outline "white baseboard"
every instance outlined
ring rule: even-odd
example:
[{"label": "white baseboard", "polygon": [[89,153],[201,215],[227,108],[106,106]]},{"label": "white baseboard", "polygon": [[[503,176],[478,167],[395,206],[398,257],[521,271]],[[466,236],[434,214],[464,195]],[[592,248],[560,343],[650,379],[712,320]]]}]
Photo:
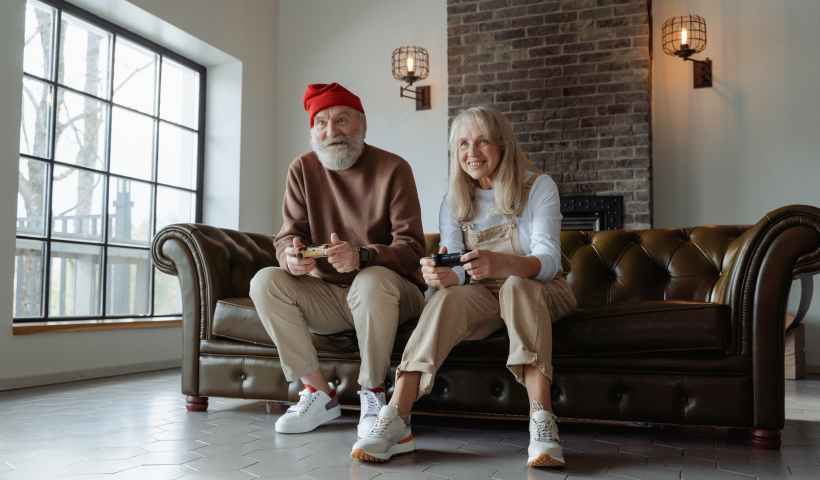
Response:
[{"label": "white baseboard", "polygon": [[181,366],[181,359],[150,362],[121,366],[96,368],[50,374],[4,379],[0,379],[0,391],[57,384],[92,379],[108,377],[176,368]]}]

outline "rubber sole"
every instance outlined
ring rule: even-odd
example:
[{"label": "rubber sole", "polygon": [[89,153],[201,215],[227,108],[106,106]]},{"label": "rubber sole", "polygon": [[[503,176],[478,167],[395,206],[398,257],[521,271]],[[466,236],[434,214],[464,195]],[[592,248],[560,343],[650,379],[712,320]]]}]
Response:
[{"label": "rubber sole", "polygon": [[530,467],[546,467],[561,468],[565,466],[565,461],[560,459],[555,458],[550,455],[546,453],[542,453],[534,458],[528,460],[527,465]]},{"label": "rubber sole", "polygon": [[320,426],[325,424],[341,416],[341,410],[339,405],[325,411],[324,415],[322,415],[315,425],[311,426],[310,425],[304,426],[280,426],[278,420],[275,426],[275,430],[277,433],[290,434],[306,433],[314,430]]},{"label": "rubber sole", "polygon": [[383,463],[389,460],[396,455],[413,452],[415,449],[415,439],[413,435],[410,435],[395,445],[393,445],[386,453],[378,453],[368,452],[361,448],[354,448],[351,453],[351,458],[364,462],[375,463]]}]

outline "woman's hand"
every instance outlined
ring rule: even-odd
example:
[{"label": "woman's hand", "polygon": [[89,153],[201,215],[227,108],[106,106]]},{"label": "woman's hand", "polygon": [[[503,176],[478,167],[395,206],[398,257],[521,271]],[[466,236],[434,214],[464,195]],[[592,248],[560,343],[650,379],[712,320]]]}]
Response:
[{"label": "woman's hand", "polygon": [[503,254],[487,250],[475,249],[461,256],[461,260],[466,272],[475,280],[490,279],[503,279],[510,275],[505,266],[505,257],[509,256]]},{"label": "woman's hand", "polygon": [[[420,260],[422,275],[425,282],[428,286],[435,288],[445,288],[459,284],[459,279],[457,274],[449,267],[436,267],[431,257],[425,257]],[[447,248],[442,246],[439,250],[439,253],[447,253]]]}]

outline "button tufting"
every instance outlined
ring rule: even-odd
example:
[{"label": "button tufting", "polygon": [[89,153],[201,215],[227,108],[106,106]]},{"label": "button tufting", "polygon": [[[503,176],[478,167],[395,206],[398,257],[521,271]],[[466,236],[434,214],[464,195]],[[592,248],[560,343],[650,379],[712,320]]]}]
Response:
[{"label": "button tufting", "polygon": [[559,387],[554,383],[553,383],[551,387],[551,390],[550,395],[552,400],[564,401],[564,394],[563,389]]},{"label": "button tufting", "polygon": [[441,396],[446,395],[449,391],[447,381],[440,377],[436,377],[434,385],[434,394]]},{"label": "button tufting", "polygon": [[497,398],[501,397],[503,393],[503,387],[501,384],[497,383],[498,384],[494,384],[491,388],[491,395]]}]

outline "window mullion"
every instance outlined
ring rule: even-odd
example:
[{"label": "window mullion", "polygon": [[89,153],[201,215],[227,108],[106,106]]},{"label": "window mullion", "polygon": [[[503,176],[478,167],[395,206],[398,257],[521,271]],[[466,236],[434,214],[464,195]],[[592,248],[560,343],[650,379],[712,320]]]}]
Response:
[{"label": "window mullion", "polygon": [[201,73],[200,76],[199,121],[198,129],[197,172],[197,184],[193,187],[196,189],[195,204],[195,222],[199,223],[202,222],[202,212],[204,184],[204,157],[205,137],[204,135],[206,119],[205,111],[206,105],[205,94],[207,87],[207,79],[205,74]]},{"label": "window mullion", "polygon": [[[159,180],[158,176],[159,160],[159,130],[161,111],[160,113],[162,89],[162,72],[165,56],[160,54],[158,58],[158,65],[156,81],[157,89],[157,94],[155,100],[155,111],[156,115],[155,128],[155,136],[154,161],[152,176],[153,185],[152,188],[152,210],[151,214],[152,232],[152,238],[156,235],[157,219],[157,209],[158,187]],[[155,315],[155,300],[156,288],[155,284],[156,274],[154,263],[152,258],[151,263],[149,311],[151,316]]]},{"label": "window mullion", "polygon": [[46,246],[44,260],[45,271],[42,290],[43,297],[42,302],[43,307],[42,316],[47,321],[50,316],[50,287],[52,244],[52,238],[53,202],[54,162],[56,147],[56,120],[58,113],[58,90],[57,83],[59,72],[59,59],[61,50],[62,10],[57,8],[55,31],[53,68],[51,81],[52,91],[52,101],[49,146],[49,158],[47,179],[48,183],[45,205],[46,211]]},{"label": "window mullion", "polygon": [[110,172],[111,158],[110,160],[113,117],[114,80],[115,72],[115,61],[118,35],[113,31],[112,42],[111,55],[109,67],[109,96],[106,139],[106,152],[104,180],[105,178],[103,205],[103,246],[101,279],[102,317],[106,317],[108,313],[107,297],[108,287],[108,248],[110,232],[109,231],[109,207],[111,180]]}]

